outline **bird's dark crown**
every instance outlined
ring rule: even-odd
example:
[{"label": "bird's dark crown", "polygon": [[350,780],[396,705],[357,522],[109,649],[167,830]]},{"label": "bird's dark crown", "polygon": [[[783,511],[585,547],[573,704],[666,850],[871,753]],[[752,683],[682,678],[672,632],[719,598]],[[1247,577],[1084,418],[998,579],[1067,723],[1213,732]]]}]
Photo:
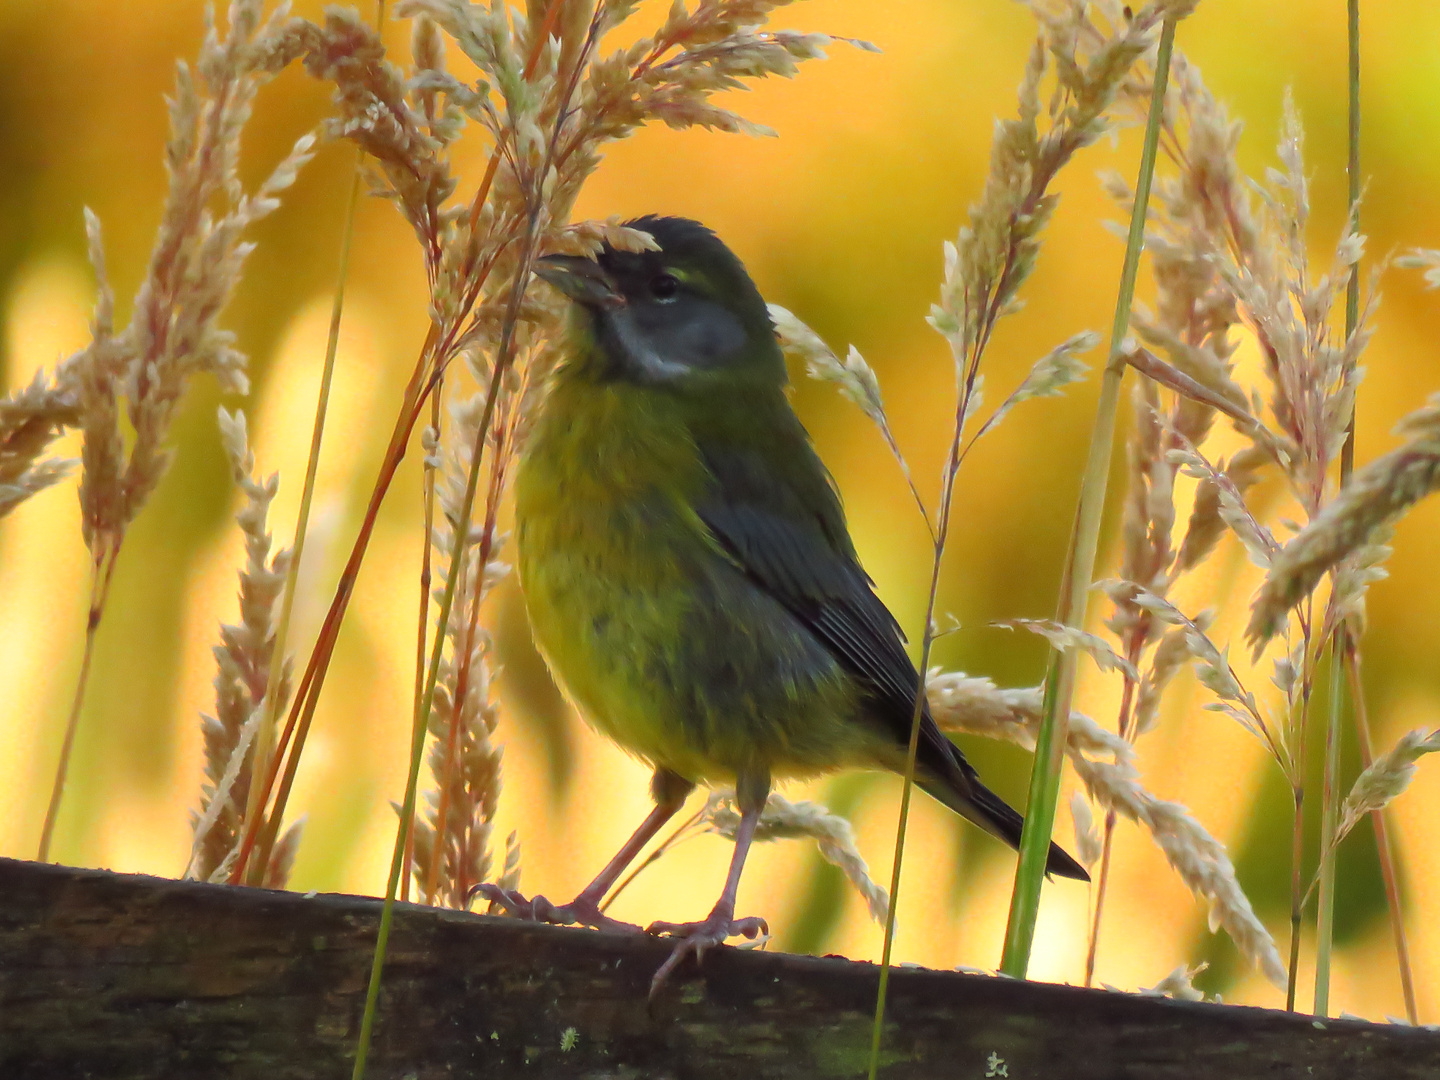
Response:
[{"label": "bird's dark crown", "polygon": [[647,215],[625,222],[630,227],[650,234],[659,249],[633,253],[605,245],[592,263],[564,256],[542,260],[540,274],[571,296],[586,313],[583,322],[596,347],[606,376],[673,385],[709,383],[718,378],[744,378],[783,383],[784,366],[765,302],[739,259],[711,230],[690,219]]},{"label": "bird's dark crown", "polygon": [[625,222],[625,226],[650,234],[660,250],[632,252],[618,250],[606,244],[596,260],[614,278],[628,299],[639,299],[653,283],[653,276],[668,273],[675,275],[681,283],[725,301],[730,305],[765,311],[764,302],[741,261],[712,230],[695,221],[683,218],[648,215]]}]

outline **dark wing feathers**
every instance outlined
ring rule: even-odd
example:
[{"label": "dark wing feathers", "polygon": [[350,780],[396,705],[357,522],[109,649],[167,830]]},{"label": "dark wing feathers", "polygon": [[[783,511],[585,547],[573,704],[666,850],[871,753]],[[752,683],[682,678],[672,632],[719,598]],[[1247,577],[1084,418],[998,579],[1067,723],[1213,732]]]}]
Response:
[{"label": "dark wing feathers", "polygon": [[[876,714],[899,744],[907,744],[919,677],[904,648],[904,636],[895,618],[875,594],[851,547],[838,495],[807,442],[789,446],[782,468],[771,469],[756,451],[700,446],[715,481],[710,497],[698,507],[699,515],[730,555],[758,585],[772,595],[821,640],[839,663],[862,682],[873,698]],[[929,718],[928,709],[922,721],[920,765],[950,781],[967,783],[975,774]]]},{"label": "dark wing feathers", "polygon": [[[787,405],[778,424],[778,446],[737,448],[733,442],[696,440],[715,482],[696,510],[723,548],[753,582],[785,606],[870,693],[874,716],[899,746],[907,746],[920,679],[904,648],[904,636],[894,617],[875,594],[851,544],[837,492]],[[922,715],[917,752],[918,782],[937,799],[1014,847],[1019,845],[1022,817],[986,787],[960,752],[939,730],[926,707]],[[1046,872],[1088,881],[1085,870],[1052,842]]]}]

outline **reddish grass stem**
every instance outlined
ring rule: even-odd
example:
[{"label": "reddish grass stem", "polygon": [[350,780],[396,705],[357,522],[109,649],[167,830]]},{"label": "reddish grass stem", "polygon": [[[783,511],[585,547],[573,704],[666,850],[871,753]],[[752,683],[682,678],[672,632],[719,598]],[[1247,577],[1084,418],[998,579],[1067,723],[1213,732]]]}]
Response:
[{"label": "reddish grass stem", "polygon": [[[1094,908],[1088,941],[1083,986],[1092,987],[1098,952],[1098,946],[1111,862],[1114,833],[1118,818],[1115,809],[1109,809],[1105,817],[1102,853],[1094,890]],[[1136,686],[1135,680],[1125,676],[1117,724],[1118,733],[1123,738],[1127,737]],[[1131,632],[1128,658],[1133,666],[1138,661],[1139,645],[1144,640],[1144,631]]]},{"label": "reddish grass stem", "polygon": [[[431,391],[437,380],[423,381],[436,340],[436,329],[433,324],[404,395],[400,412],[365,515],[294,698],[285,726],[266,774],[260,805],[265,805],[284,761],[284,777],[269,815],[256,815],[250,821],[229,883],[236,884],[246,880],[246,867],[256,844],[261,846],[261,857],[256,861],[263,866],[268,858],[268,849],[277,831],[314,710],[314,704],[342,620],[382,502],[408,446],[409,438],[425,398]],[[268,839],[261,843],[262,825]]]},{"label": "reddish grass stem", "polygon": [[[276,624],[266,683],[261,699],[266,714],[256,735],[250,771],[252,777],[263,774],[267,769],[275,743],[275,731],[280,709],[279,690],[287,652],[287,641],[300,565],[303,557],[337,353],[356,211],[364,165],[364,152],[357,146],[347,206],[336,284],[313,426],[311,443],[279,617]],[[258,784],[251,783],[245,814],[247,820],[263,816],[265,793]],[[259,865],[262,873],[269,853]]]},{"label": "reddish grass stem", "polygon": [[[441,341],[438,327],[432,325],[405,392],[390,443],[362,523],[299,687],[265,782],[261,806],[275,783],[285,745],[294,738],[270,815],[255,815],[247,830],[231,880],[232,884],[243,880],[254,846],[261,845],[260,866],[265,864],[279,826],[339,630],[383,500],[407,450],[409,439],[424,403],[443,377],[444,367],[464,318],[463,314]],[[471,248],[466,266],[468,285],[460,311],[471,311],[499,253],[475,272],[476,240],[479,217],[497,173],[503,147],[496,147],[470,209]],[[527,77],[534,72],[545,38],[538,34],[525,68]],[[550,0],[549,8],[558,8],[560,0]],[[546,25],[553,21],[547,9]]]},{"label": "reddish grass stem", "polygon": [[[503,375],[513,360],[515,327],[528,278],[535,245],[539,206],[532,205],[527,229],[526,244],[517,267],[483,414],[478,425],[466,490],[455,525],[458,542],[448,570],[445,593],[440,606],[439,626],[446,625],[464,565],[464,539],[467,535],[487,434],[493,419]],[[394,855],[377,937],[352,1079],[362,1080],[368,1055],[399,877],[404,867],[404,853],[412,828],[420,758],[423,752],[424,728],[417,728],[412,742],[410,767]],[[433,642],[420,714],[428,718],[433,702],[444,638],[442,631]]]}]

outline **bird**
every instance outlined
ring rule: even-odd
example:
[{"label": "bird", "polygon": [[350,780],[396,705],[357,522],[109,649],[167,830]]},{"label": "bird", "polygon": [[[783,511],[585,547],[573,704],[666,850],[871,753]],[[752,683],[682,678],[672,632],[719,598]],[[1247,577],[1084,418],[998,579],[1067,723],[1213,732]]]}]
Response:
[{"label": "bird", "polygon": [[[631,251],[604,244],[595,258],[555,253],[536,260],[535,274],[569,298],[562,353],[514,474],[517,568],[535,642],[557,680],[591,725],[652,768],[653,809],[607,865],[568,905],[486,884],[477,890],[513,916],[607,930],[639,930],[601,913],[601,902],[626,868],[700,784],[733,786],[741,816],[722,893],[706,919],[685,923],[653,922],[646,931],[677,940],[651,984],[652,996],[682,961],[736,936],[769,934],[763,917],[735,918],[736,894],[749,847],[773,783],[854,768],[905,772],[909,737],[921,681],[897,621],[879,598],[851,540],[837,487],[787,398],[785,361],[767,305],[741,261],[715,233],[693,220],[648,214],[625,223],[653,238],[655,250]],[[915,779],[922,791],[1013,848],[1018,846],[1024,819],[985,785],[959,748],[942,734],[922,701]],[[1052,842],[1046,873],[1088,881],[1084,868]]]}]

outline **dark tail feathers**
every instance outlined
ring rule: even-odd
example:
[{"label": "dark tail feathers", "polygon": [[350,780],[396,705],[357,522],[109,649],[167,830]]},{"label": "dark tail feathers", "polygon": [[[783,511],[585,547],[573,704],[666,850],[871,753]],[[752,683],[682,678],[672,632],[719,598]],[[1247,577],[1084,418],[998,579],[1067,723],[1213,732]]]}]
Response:
[{"label": "dark tail feathers", "polygon": [[[929,778],[918,779],[919,786],[933,797],[982,829],[1018,850],[1023,826],[1022,816],[980,782],[972,772],[967,785],[968,791],[962,793],[943,781]],[[1082,866],[1058,845],[1051,842],[1046,867],[1046,874],[1087,882],[1091,878]]]}]

